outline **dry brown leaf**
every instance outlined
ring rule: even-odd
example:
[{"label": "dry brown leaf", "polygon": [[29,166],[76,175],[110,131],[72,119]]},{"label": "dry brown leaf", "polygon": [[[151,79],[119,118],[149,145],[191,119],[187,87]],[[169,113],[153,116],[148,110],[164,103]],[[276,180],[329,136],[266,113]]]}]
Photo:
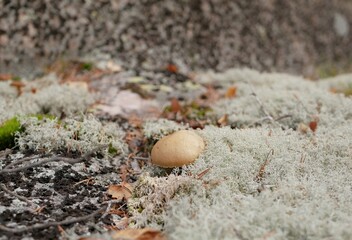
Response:
[{"label": "dry brown leaf", "polygon": [[228,116],[229,115],[225,114],[219,119],[218,119],[217,123],[221,126],[226,126],[228,123]]},{"label": "dry brown leaf", "polygon": [[149,100],[141,98],[138,94],[132,92],[127,90],[122,90],[115,95],[112,100],[111,98],[108,103],[103,105],[103,104],[96,106],[101,111],[113,116],[116,115],[120,115],[127,118],[132,114],[135,114],[136,116],[143,117],[155,115],[160,112],[160,108],[159,103],[155,100]]},{"label": "dry brown leaf", "polygon": [[309,124],[309,128],[313,131],[311,132],[315,132],[317,128],[318,123],[316,122],[318,121],[311,121]]},{"label": "dry brown leaf", "polygon": [[160,231],[148,228],[144,228],[146,229],[126,229],[112,234],[112,238],[115,240],[162,240],[166,240],[166,238]]},{"label": "dry brown leaf", "polygon": [[232,86],[228,88],[225,95],[226,98],[234,98],[236,95],[237,91],[237,87],[233,86]]},{"label": "dry brown leaf", "polygon": [[4,81],[12,79],[14,77],[10,74],[0,74],[0,81]]},{"label": "dry brown leaf", "polygon": [[181,111],[181,106],[179,102],[176,98],[173,98],[171,101],[171,112],[176,113]]},{"label": "dry brown leaf", "polygon": [[23,82],[18,81],[14,81],[12,82],[11,82],[10,86],[15,87],[17,89],[18,95],[21,95],[22,93],[22,88],[26,86],[25,85]]},{"label": "dry brown leaf", "polygon": [[118,200],[127,199],[131,197],[132,195],[133,188],[132,187],[130,184],[124,182],[119,185],[110,185],[107,191],[109,195],[113,196],[111,197]]},{"label": "dry brown leaf", "polygon": [[204,93],[204,97],[206,98],[206,102],[209,103],[213,103],[217,101],[221,96],[221,94],[213,87],[215,86],[209,85],[208,84],[206,93]]},{"label": "dry brown leaf", "polygon": [[17,88],[21,88],[25,86],[26,85],[22,82],[18,81],[15,81],[11,82],[10,86],[16,87]]},{"label": "dry brown leaf", "polygon": [[166,69],[168,69],[166,70],[172,73],[177,73],[178,71],[178,67],[176,65],[170,64],[169,64]]}]

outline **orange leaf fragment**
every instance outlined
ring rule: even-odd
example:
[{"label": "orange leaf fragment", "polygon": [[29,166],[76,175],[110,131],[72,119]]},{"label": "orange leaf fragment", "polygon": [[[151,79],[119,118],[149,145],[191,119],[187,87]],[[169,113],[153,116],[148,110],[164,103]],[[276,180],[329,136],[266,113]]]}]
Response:
[{"label": "orange leaf fragment", "polygon": [[318,125],[317,121],[311,121],[309,124],[309,128],[313,131],[311,132],[315,132],[317,128],[317,123]]},{"label": "orange leaf fragment", "polygon": [[181,111],[181,106],[179,102],[176,98],[173,98],[171,101],[171,112],[176,113]]},{"label": "orange leaf fragment", "polygon": [[0,81],[4,81],[12,79],[14,77],[10,74],[0,74]]},{"label": "orange leaf fragment", "polygon": [[119,239],[130,240],[166,240],[166,238],[160,231],[149,228],[145,228],[143,229],[127,229],[116,232],[117,233],[112,234],[112,239],[119,240]]},{"label": "orange leaf fragment", "polygon": [[225,95],[226,98],[234,98],[236,95],[237,91],[237,87],[233,86],[232,86],[228,88]]},{"label": "orange leaf fragment", "polygon": [[337,93],[338,91],[336,88],[332,87],[328,90],[332,93]]},{"label": "orange leaf fragment", "polygon": [[20,95],[22,94],[22,88],[25,87],[25,84],[19,81],[14,81],[12,82],[11,82],[10,86],[12,86],[16,88],[19,96]]},{"label": "orange leaf fragment", "polygon": [[107,191],[108,194],[112,196],[112,198],[119,200],[126,199],[130,198],[132,195],[133,188],[132,187],[130,184],[124,182],[119,185],[110,185]]},{"label": "orange leaf fragment", "polygon": [[224,114],[220,119],[218,119],[217,123],[221,126],[226,126],[228,123],[228,114]]},{"label": "orange leaf fragment", "polygon": [[177,66],[173,64],[169,64],[167,67],[167,71],[171,72],[172,73],[177,73],[178,71],[178,70]]},{"label": "orange leaf fragment", "polygon": [[19,81],[14,81],[12,82],[11,82],[10,86],[16,87],[17,88],[21,88],[25,86],[25,84]]}]

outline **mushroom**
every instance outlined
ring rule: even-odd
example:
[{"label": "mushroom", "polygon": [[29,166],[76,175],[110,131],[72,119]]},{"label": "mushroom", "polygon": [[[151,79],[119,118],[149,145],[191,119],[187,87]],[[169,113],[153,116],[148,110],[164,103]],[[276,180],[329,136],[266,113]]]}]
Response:
[{"label": "mushroom", "polygon": [[179,167],[194,162],[202,151],[204,150],[205,144],[203,139],[193,131],[187,130],[181,130],[169,135],[164,137],[157,142],[154,146],[152,150],[151,155],[152,163],[156,165],[161,167],[168,168]]}]

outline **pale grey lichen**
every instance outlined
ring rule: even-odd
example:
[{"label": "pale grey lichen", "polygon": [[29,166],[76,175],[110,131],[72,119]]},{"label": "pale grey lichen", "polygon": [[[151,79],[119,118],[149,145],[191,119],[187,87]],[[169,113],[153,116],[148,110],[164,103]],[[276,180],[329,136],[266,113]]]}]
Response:
[{"label": "pale grey lichen", "polygon": [[170,201],[174,198],[178,198],[183,195],[187,195],[191,193],[192,189],[197,183],[194,178],[187,176],[176,176],[172,174],[167,177],[151,177],[147,174],[143,174],[135,184],[134,195],[129,199],[128,204],[130,212],[133,216],[131,219],[131,226],[136,228],[145,227],[152,224],[150,227],[160,229],[164,221],[166,208]]},{"label": "pale grey lichen", "polygon": [[[249,70],[234,70],[227,78],[237,80],[239,95],[235,99],[220,103],[218,111],[224,106],[228,107],[221,113],[237,113],[246,124],[261,117],[260,108],[251,94],[253,90],[261,98],[268,111],[276,115],[291,113],[293,117],[280,121],[280,125],[264,123],[257,128],[234,129],[227,127],[221,128],[210,126],[198,131],[206,141],[206,149],[194,164],[184,168],[181,177],[188,178],[184,185],[179,185],[177,180],[167,181],[163,178],[148,179],[147,187],[140,183],[135,191],[137,203],[145,205],[136,212],[138,205],[134,205],[135,226],[151,226],[164,229],[169,239],[266,239],[348,239],[352,234],[351,224],[352,206],[351,190],[352,174],[352,117],[351,100],[341,95],[331,94],[314,83],[295,77],[282,74],[262,74]],[[318,127],[315,132],[304,133],[294,130],[293,126],[301,121],[309,121],[311,116],[316,114],[319,118]],[[148,197],[155,194],[154,199],[162,199],[169,186],[179,189],[162,204],[156,204]],[[159,181],[163,182],[157,187],[150,187]],[[246,112],[245,107],[252,109]]]},{"label": "pale grey lichen", "polygon": [[[321,87],[316,83],[302,79],[302,78],[285,74],[271,73],[260,73],[256,71],[248,69],[231,69],[223,73],[210,73],[200,76],[200,81],[205,82],[213,81],[225,87],[235,85],[237,88],[237,94],[235,98],[231,99],[224,99],[215,104],[213,113],[219,118],[227,113],[229,124],[239,127],[249,127],[256,124],[265,125],[270,124],[295,129],[301,123],[308,123],[319,117],[319,125],[334,126],[352,118],[352,99],[347,99],[342,96],[334,94]],[[273,120],[269,120],[271,116]]]},{"label": "pale grey lichen", "polygon": [[116,153],[126,153],[127,148],[123,140],[124,134],[118,125],[111,123],[103,124],[91,115],[87,117],[84,117],[80,120],[69,118],[63,120],[43,118],[43,120],[39,120],[35,117],[25,117],[21,118],[21,123],[24,127],[24,132],[17,134],[16,143],[21,151],[30,150],[44,152],[48,153],[60,151],[67,152],[72,152],[87,153],[100,146],[105,146],[101,152],[108,155],[109,152]]},{"label": "pale grey lichen", "polygon": [[155,120],[147,120],[143,125],[143,131],[145,136],[149,139],[156,139],[156,140],[160,139],[164,136],[172,133],[176,131],[185,129],[188,127],[187,125],[179,124],[173,121],[165,119],[159,119]]},{"label": "pale grey lichen", "polygon": [[29,82],[23,81],[25,85],[22,89],[21,95],[15,88],[11,86],[9,81],[0,83],[0,122],[2,122],[17,115],[39,114],[40,113],[54,115],[58,117],[65,116],[70,116],[81,113],[86,111],[89,105],[93,103],[95,97],[89,93],[87,89],[72,86],[64,84],[59,84],[57,79],[50,75],[47,77]]}]

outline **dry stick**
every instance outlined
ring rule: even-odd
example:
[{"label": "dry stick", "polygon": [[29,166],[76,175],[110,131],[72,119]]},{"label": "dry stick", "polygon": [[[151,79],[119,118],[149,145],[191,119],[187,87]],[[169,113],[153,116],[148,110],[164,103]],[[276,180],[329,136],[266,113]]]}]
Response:
[{"label": "dry stick", "polygon": [[82,221],[84,221],[91,218],[95,216],[106,209],[106,206],[105,206],[101,208],[88,215],[85,216],[68,219],[62,221],[56,222],[49,222],[45,223],[35,224],[31,226],[24,227],[18,228],[10,228],[3,225],[0,225],[0,230],[12,233],[19,233],[28,232],[28,231],[41,229],[51,227],[53,226],[66,225]]},{"label": "dry stick", "polygon": [[266,116],[257,121],[251,124],[250,125],[250,126],[263,121],[268,120],[272,122],[277,124],[280,127],[282,127],[280,123],[276,122],[278,121],[285,118],[292,117],[292,115],[290,114],[288,114],[275,118],[265,109],[264,105],[254,90],[251,84],[247,81],[246,82],[250,88],[252,93],[250,94],[252,95],[256,98],[255,99],[259,105],[261,110],[265,115]]},{"label": "dry stick", "polygon": [[[109,213],[112,207],[112,204],[117,204],[123,202],[120,200],[110,200],[110,201],[103,203],[108,205],[105,211],[101,217],[99,218],[103,218],[106,217]],[[126,206],[126,203],[122,205],[118,208],[119,211],[122,207]]]},{"label": "dry stick", "polygon": [[271,149],[268,154],[265,161],[260,168],[259,173],[256,175],[255,180],[258,182],[260,182],[263,178],[265,172],[265,168],[269,162],[271,158],[269,157],[272,156],[274,153],[274,149]]},{"label": "dry stick", "polygon": [[[40,156],[29,156],[31,157],[26,157],[19,160],[15,160],[6,166],[4,169],[7,169],[16,165],[18,165],[24,162],[32,160],[37,158],[41,158],[40,157]],[[42,156],[41,157],[45,157],[46,156]]]},{"label": "dry stick", "polygon": [[37,162],[32,163],[16,168],[12,168],[10,169],[6,168],[0,171],[0,174],[5,173],[9,173],[21,171],[26,169],[34,167],[39,166],[46,163],[58,161],[62,161],[73,164],[73,163],[77,163],[81,161],[83,161],[84,158],[77,158],[77,159],[61,157],[56,156],[48,159],[44,159]]},{"label": "dry stick", "polygon": [[132,159],[141,160],[148,160],[151,158],[147,157],[139,157],[135,156],[137,157],[132,157]]},{"label": "dry stick", "polygon": [[265,108],[262,102],[257,95],[252,86],[247,80],[246,82],[249,86],[251,90],[252,93],[250,94],[252,95],[256,98],[255,99],[260,106],[260,108],[262,111],[266,116],[266,118],[271,119],[269,120],[274,120],[274,119],[271,114],[268,113]]},{"label": "dry stick", "polygon": [[0,187],[2,190],[10,195],[11,195],[17,198],[22,201],[26,202],[29,205],[34,206],[34,204],[26,198],[22,196],[21,196],[14,192],[8,189],[5,185],[6,184],[2,184],[1,182]]},{"label": "dry stick", "polygon": [[[11,168],[9,169],[7,165],[3,170],[0,171],[0,174],[7,173],[17,172],[20,171],[33,167],[39,166],[43,164],[51,162],[62,161],[72,164],[77,163],[82,161],[91,155],[91,154],[104,147],[107,147],[104,145],[102,145],[87,153],[81,157],[76,159],[63,157],[56,156],[51,158],[45,159],[43,159],[37,162],[32,163],[16,168]],[[18,160],[22,162],[23,162],[23,158],[22,160]]]},{"label": "dry stick", "polygon": [[281,120],[285,118],[289,118],[293,116],[290,114],[285,114],[287,115],[280,116],[274,119],[276,121],[277,121]]}]

